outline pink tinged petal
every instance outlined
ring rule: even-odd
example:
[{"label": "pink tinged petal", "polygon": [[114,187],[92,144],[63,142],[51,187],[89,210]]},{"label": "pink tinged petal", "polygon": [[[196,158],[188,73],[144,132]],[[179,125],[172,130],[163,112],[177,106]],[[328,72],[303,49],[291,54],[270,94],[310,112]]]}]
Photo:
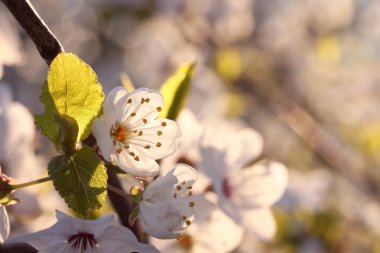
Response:
[{"label": "pink tinged petal", "polygon": [[131,145],[129,149],[124,149],[119,153],[111,154],[111,161],[116,163],[121,169],[135,176],[140,176],[144,177],[155,176],[159,173],[159,166],[155,160],[144,156],[139,154],[137,150],[135,150]]},{"label": "pink tinged petal", "polygon": [[244,210],[241,212],[243,219],[242,224],[248,232],[262,240],[269,240],[273,238],[275,234],[276,230],[276,224],[272,213],[270,209],[266,208],[261,208],[259,209]]},{"label": "pink tinged petal", "polygon": [[135,129],[131,136],[130,144],[136,147],[140,153],[155,160],[164,158],[173,154],[178,148],[179,139],[181,135],[180,129],[177,123],[171,120],[163,119],[156,119],[149,123],[137,129]]},{"label": "pink tinged petal", "polygon": [[288,170],[283,164],[272,161],[263,161],[243,170],[233,178],[231,174],[232,185],[235,191],[234,202],[241,208],[247,208],[268,207],[274,204],[283,194],[286,188],[288,181]]},{"label": "pink tinged petal", "polygon": [[237,133],[232,135],[228,142],[226,152],[226,161],[228,164],[230,169],[240,169],[247,165],[251,162],[256,158],[257,158],[262,151],[263,145],[263,139],[261,135],[256,131],[252,129],[247,128]]},{"label": "pink tinged petal", "polygon": [[137,240],[134,234],[128,229],[124,227],[120,226],[110,226],[104,231],[99,240],[99,245],[101,252],[128,252],[151,253],[160,253],[154,246],[140,243]]},{"label": "pink tinged petal", "polygon": [[10,227],[8,215],[6,210],[4,206],[0,205],[0,239],[0,243],[4,243],[4,242],[7,238],[9,235],[10,231]]},{"label": "pink tinged petal", "polygon": [[106,125],[106,122],[102,119],[95,119],[92,126],[92,132],[97,141],[97,143],[101,151],[103,156],[107,161],[111,161],[111,154],[115,152],[111,137],[110,136],[110,131],[111,127]]},{"label": "pink tinged petal", "polygon": [[78,251],[73,249],[72,249],[71,245],[66,242],[58,242],[53,244],[52,244],[43,248],[38,250],[39,253],[78,253]]}]

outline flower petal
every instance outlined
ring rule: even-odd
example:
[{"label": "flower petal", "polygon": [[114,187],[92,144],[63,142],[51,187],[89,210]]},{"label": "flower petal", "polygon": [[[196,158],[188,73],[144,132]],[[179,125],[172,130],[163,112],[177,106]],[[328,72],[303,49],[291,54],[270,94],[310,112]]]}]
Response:
[{"label": "flower petal", "polygon": [[263,144],[263,139],[261,135],[256,131],[252,129],[246,128],[248,129],[241,130],[237,135],[233,135],[229,140],[227,145],[226,154],[226,161],[228,164],[230,169],[240,169],[247,165],[255,159],[262,152]]},{"label": "flower petal", "polygon": [[97,141],[97,143],[101,151],[103,156],[107,161],[111,161],[111,154],[115,152],[111,137],[110,136],[109,131],[110,133],[110,128],[103,119],[95,119],[92,126],[92,132]]},{"label": "flower petal", "polygon": [[241,212],[243,218],[242,220],[242,224],[246,229],[250,233],[262,240],[268,240],[272,239],[275,234],[276,230],[276,224],[272,213],[270,209],[266,208],[256,209],[246,210]]},{"label": "flower petal", "polygon": [[164,158],[171,155],[178,149],[179,137],[181,136],[181,132],[178,125],[175,121],[164,119],[157,119],[149,123],[136,130],[131,136],[130,144],[136,146],[140,153],[155,160],[159,159]]},{"label": "flower petal", "polygon": [[116,86],[118,87],[113,88],[107,95],[103,104],[103,114],[107,123],[112,125],[113,124],[115,120],[117,115],[120,115],[121,111],[121,110],[126,102],[129,93],[125,88],[121,86]]},{"label": "flower petal", "polygon": [[241,208],[269,207],[279,199],[283,194],[286,188],[288,180],[288,172],[285,166],[280,163],[272,161],[262,161],[250,167],[242,170],[240,174],[236,175],[230,177],[235,192],[233,198],[235,203]]},{"label": "flower petal", "polygon": [[103,233],[100,240],[98,241],[99,247],[101,252],[129,252],[152,253],[160,253],[154,246],[140,243],[137,240],[134,234],[128,229],[124,227],[120,226],[109,226]]},{"label": "flower petal", "polygon": [[134,129],[145,124],[151,121],[156,118],[164,105],[164,100],[160,92],[151,89],[143,88],[139,88],[130,93],[121,100],[125,104],[121,107],[120,114],[116,117],[117,121],[125,122],[130,128]]},{"label": "flower petal", "polygon": [[111,154],[111,161],[116,163],[119,167],[128,173],[132,174],[132,175],[145,177],[152,176],[156,176],[159,171],[159,166],[155,160],[139,154],[137,150],[136,151],[131,145],[128,150],[124,149],[121,153]]},{"label": "flower petal", "polygon": [[0,243],[4,243],[5,239],[9,236],[10,230],[9,218],[6,210],[4,206],[0,205]]}]

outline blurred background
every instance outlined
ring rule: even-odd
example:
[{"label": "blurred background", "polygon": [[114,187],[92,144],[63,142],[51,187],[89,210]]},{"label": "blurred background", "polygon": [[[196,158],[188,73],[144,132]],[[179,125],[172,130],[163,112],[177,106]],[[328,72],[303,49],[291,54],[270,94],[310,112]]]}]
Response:
[{"label": "blurred background", "polygon": [[[198,63],[187,105],[200,120],[217,115],[233,120],[240,119],[263,135],[265,144],[263,156],[280,161],[290,169],[290,182],[285,195],[274,208],[278,229],[275,239],[269,243],[245,239],[236,252],[260,252],[283,253],[300,252],[304,253],[335,252],[380,252],[380,70],[380,2],[375,0],[142,0],[70,0],[66,1],[46,0],[32,0],[33,5],[66,50],[75,53],[94,68],[106,94],[114,87],[121,84],[120,73],[127,73],[135,85],[158,89],[180,64],[193,61]],[[44,109],[39,100],[40,88],[46,79],[48,68],[29,39],[3,5],[0,4],[0,56],[3,73],[1,84],[9,87],[15,100],[25,105],[33,115],[39,113]],[[38,132],[33,143],[40,169],[44,168],[54,149]],[[13,216],[14,222],[21,220],[25,224],[27,215]],[[42,221],[41,227],[47,227],[44,217]],[[33,230],[38,227],[31,227],[23,230]],[[59,198],[53,194],[52,199]]]}]

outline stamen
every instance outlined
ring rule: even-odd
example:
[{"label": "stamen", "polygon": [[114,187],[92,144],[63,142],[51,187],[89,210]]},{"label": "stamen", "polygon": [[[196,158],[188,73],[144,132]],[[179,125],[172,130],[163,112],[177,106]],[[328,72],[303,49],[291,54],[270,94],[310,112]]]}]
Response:
[{"label": "stamen", "polygon": [[97,241],[95,239],[93,234],[85,233],[79,233],[69,237],[67,241],[71,246],[73,249],[84,250],[85,250],[89,247],[93,247],[97,245]]},{"label": "stamen", "polygon": [[159,136],[162,135],[162,131],[157,131],[157,135]]},{"label": "stamen", "polygon": [[156,109],[159,113],[160,111],[161,113],[162,109],[161,107],[157,107]]},{"label": "stamen", "polygon": [[167,124],[166,122],[162,122],[161,125],[162,126],[164,127],[168,125]]},{"label": "stamen", "polygon": [[189,202],[189,207],[194,207],[195,206],[195,202]]},{"label": "stamen", "polygon": [[159,142],[157,142],[156,145],[156,147],[161,147],[162,144]]}]

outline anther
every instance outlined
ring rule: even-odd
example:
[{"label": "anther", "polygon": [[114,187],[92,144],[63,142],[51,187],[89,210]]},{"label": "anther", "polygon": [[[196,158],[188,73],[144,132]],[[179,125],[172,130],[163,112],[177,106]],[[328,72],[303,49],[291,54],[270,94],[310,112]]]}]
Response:
[{"label": "anther", "polygon": [[189,202],[189,207],[194,207],[195,205],[195,203],[193,202]]},{"label": "anther", "polygon": [[161,147],[162,144],[159,142],[157,142],[156,145],[156,147]]}]

